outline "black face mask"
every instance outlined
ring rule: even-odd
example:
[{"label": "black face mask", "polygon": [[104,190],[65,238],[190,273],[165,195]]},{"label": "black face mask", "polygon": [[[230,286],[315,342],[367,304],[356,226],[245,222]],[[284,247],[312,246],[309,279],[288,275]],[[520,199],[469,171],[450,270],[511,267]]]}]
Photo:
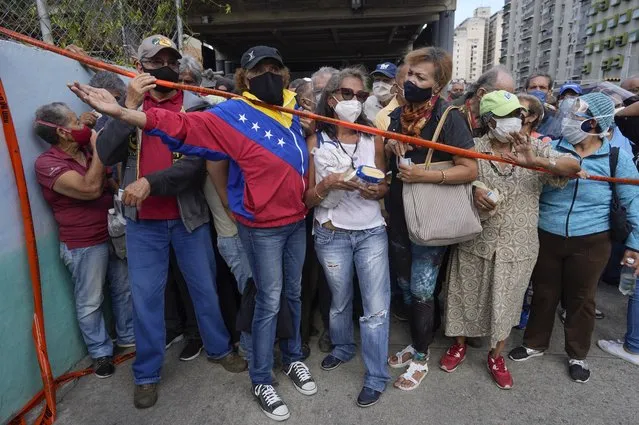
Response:
[{"label": "black face mask", "polygon": [[404,97],[407,102],[412,103],[422,103],[428,101],[432,96],[432,88],[420,88],[410,81],[406,81],[404,84]]},{"label": "black face mask", "polygon": [[463,95],[463,92],[459,93],[457,93],[451,92],[450,95],[451,99],[457,99]]},{"label": "black face mask", "polygon": [[269,104],[281,106],[283,103],[283,91],[284,85],[282,76],[271,72],[267,72],[260,75],[249,79],[250,85],[249,91],[259,99]]},{"label": "black face mask", "polygon": [[[148,73],[157,79],[177,83],[179,78],[179,73],[167,66],[156,69],[147,69],[143,67],[144,72]],[[167,93],[173,90],[172,88],[156,85],[155,90],[162,93]]]}]

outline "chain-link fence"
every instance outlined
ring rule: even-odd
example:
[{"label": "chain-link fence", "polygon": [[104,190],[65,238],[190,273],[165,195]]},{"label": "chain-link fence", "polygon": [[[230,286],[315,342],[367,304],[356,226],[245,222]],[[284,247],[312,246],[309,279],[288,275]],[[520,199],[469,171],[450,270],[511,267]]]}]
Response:
[{"label": "chain-link fence", "polygon": [[[185,2],[173,0],[0,0],[0,25],[14,31],[64,47],[73,44],[82,48],[92,56],[97,57],[106,61],[123,65],[130,64],[132,56],[135,56],[137,47],[144,37],[158,33],[171,38],[178,44],[178,34],[182,29],[178,22],[190,5],[197,2],[207,4],[223,13],[229,13],[230,5],[209,0],[198,0]],[[185,27],[184,32],[190,32]]]}]

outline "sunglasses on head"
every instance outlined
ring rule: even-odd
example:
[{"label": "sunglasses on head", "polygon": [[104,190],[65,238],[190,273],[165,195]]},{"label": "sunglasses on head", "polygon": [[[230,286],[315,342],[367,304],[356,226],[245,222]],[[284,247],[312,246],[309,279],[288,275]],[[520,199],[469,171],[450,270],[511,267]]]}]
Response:
[{"label": "sunglasses on head", "polygon": [[369,96],[369,92],[363,90],[359,91],[356,94],[352,89],[346,88],[340,88],[335,92],[339,92],[344,100],[348,101],[353,99],[353,97],[356,97],[359,101],[363,103],[367,100]]}]

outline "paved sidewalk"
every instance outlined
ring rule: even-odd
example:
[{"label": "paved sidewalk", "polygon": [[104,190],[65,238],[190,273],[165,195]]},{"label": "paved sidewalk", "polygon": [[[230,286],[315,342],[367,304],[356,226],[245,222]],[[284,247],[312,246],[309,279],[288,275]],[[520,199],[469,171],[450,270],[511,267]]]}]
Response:
[{"label": "paved sidewalk", "polygon": [[[418,389],[412,392],[402,392],[389,386],[380,403],[368,409],[358,408],[354,403],[362,382],[363,369],[361,356],[331,372],[323,372],[319,366],[323,356],[317,348],[316,338],[312,342],[313,354],[307,362],[318,382],[319,392],[311,398],[299,394],[283,374],[277,374],[280,381],[279,392],[291,409],[291,417],[286,423],[292,425],[336,424],[340,425],[417,423],[428,424],[637,424],[639,368],[609,355],[595,345],[597,338],[621,338],[625,331],[627,298],[621,296],[615,287],[602,284],[598,296],[598,306],[607,316],[597,323],[589,360],[593,375],[588,384],[575,384],[568,378],[561,323],[557,319],[550,351],[547,355],[522,363],[506,361],[514,376],[515,388],[509,391],[499,390],[489,377],[486,367],[487,349],[469,349],[465,363],[454,374],[447,374],[437,368],[438,360],[450,341],[440,334],[433,345],[429,374]],[[168,351],[157,406],[143,411],[134,409],[132,399],[133,385],[130,361],[120,366],[112,378],[103,381],[91,376],[79,380],[58,405],[58,425],[129,425],[275,424],[261,413],[251,396],[247,373],[233,375],[210,363],[202,356],[193,362],[180,362],[177,357],[181,348],[179,344]],[[396,351],[408,343],[409,339],[406,325],[393,320],[391,331],[391,350]],[[521,341],[522,331],[514,331],[508,348]],[[400,370],[390,370],[393,378],[400,374]]]}]

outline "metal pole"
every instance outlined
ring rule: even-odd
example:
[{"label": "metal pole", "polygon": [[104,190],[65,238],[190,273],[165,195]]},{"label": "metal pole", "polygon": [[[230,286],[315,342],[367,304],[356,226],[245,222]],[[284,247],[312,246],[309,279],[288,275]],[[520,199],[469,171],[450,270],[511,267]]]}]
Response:
[{"label": "metal pole", "polygon": [[43,41],[50,44],[54,44],[53,37],[51,31],[51,24],[48,11],[46,0],[36,0],[36,4],[42,36]]},{"label": "metal pole", "polygon": [[177,23],[178,48],[182,53],[183,47],[183,23],[181,15],[182,7],[182,0],[175,0],[176,9]]}]

